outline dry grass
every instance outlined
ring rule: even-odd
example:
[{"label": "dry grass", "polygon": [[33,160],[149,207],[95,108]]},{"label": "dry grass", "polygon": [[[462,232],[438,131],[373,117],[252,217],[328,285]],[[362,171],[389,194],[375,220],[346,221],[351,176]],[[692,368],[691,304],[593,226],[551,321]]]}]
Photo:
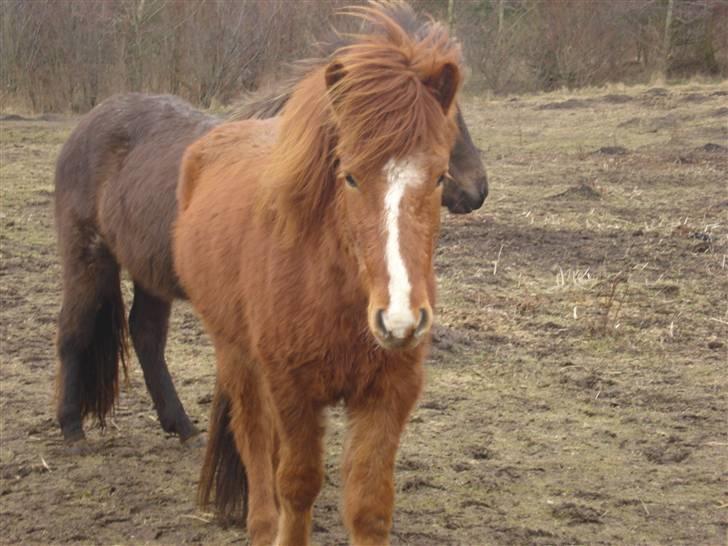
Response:
[{"label": "dry grass", "polygon": [[[728,372],[728,212],[725,151],[706,144],[726,145],[727,85],[692,83],[659,91],[646,87],[618,87],[493,100],[470,98],[465,114],[490,170],[491,196],[483,210],[461,217],[446,215],[437,262],[440,290],[437,330],[426,393],[404,439],[397,470],[399,498],[392,544],[723,544],[726,530],[726,392]],[[0,500],[8,541],[30,543],[231,543],[245,540],[239,529],[223,529],[191,505],[199,460],[160,433],[138,367],[131,369],[131,388],[123,394],[113,429],[90,434],[99,451],[85,458],[71,457],[62,448],[51,411],[54,321],[59,299],[59,277],[50,212],[52,159],[73,124],[61,122],[0,123],[0,250],[2,434]],[[186,304],[176,307],[168,354],[179,392],[193,418],[205,424],[213,371],[210,346]],[[337,511],[343,419],[336,410],[331,417],[327,482],[317,507],[315,537],[322,545],[345,543]]]}]

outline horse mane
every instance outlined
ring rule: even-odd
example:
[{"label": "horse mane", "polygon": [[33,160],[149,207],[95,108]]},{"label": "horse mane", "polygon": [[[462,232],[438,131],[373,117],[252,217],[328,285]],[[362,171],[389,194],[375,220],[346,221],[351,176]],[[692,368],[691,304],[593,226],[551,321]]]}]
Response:
[{"label": "horse mane", "polygon": [[279,115],[290,98],[297,85],[309,74],[317,68],[324,66],[327,61],[328,54],[320,57],[313,57],[288,64],[289,75],[282,81],[277,83],[273,90],[267,89],[249,94],[239,103],[232,108],[227,117],[230,121],[240,121],[250,119],[267,119]]},{"label": "horse mane", "polygon": [[[336,133],[327,108],[325,97],[326,92],[323,68],[318,68],[312,75],[300,82],[293,94],[286,103],[279,122],[277,139],[270,153],[270,158],[262,177],[264,184],[260,190],[257,207],[258,217],[273,218],[277,233],[286,241],[293,242],[299,225],[308,225],[332,201],[335,178],[334,157]],[[300,223],[294,219],[300,215]],[[293,211],[301,211],[297,216]]]},{"label": "horse mane", "polygon": [[446,66],[459,70],[461,58],[459,46],[450,39],[444,27],[432,21],[422,31],[413,35],[386,11],[389,4],[373,3],[368,6],[346,8],[344,13],[362,20],[376,31],[348,35],[348,43],[335,51],[328,66],[315,69],[296,87],[281,114],[277,139],[263,174],[264,183],[257,210],[272,214],[277,231],[286,243],[292,243],[301,234],[321,221],[335,194],[337,155],[344,151],[349,169],[361,172],[382,168],[390,158],[408,156],[414,149],[427,145],[450,146],[456,132],[453,107],[444,112],[436,81]]},{"label": "horse mane", "polygon": [[[276,84],[273,90],[269,89],[249,94],[238,104],[233,107],[227,117],[232,121],[251,119],[265,119],[278,116],[298,84],[315,69],[323,66],[330,61],[337,50],[355,42],[355,35],[338,33],[334,30],[328,38],[315,44],[313,56],[287,64],[288,74],[282,81]],[[393,1],[378,4],[379,10],[412,37],[422,37],[430,31],[431,20],[418,16],[410,6],[402,1]],[[367,34],[382,33],[385,29],[377,26],[377,20],[362,20],[358,34]]]}]

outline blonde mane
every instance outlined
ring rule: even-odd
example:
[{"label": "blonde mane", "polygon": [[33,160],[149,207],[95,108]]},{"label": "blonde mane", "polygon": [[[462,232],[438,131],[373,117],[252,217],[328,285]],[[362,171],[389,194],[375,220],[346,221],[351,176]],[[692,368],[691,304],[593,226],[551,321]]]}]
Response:
[{"label": "blonde mane", "polygon": [[[297,86],[281,114],[278,138],[263,176],[267,186],[262,189],[259,210],[272,215],[278,231],[286,241],[293,242],[297,236],[321,221],[335,194],[336,160],[339,152],[345,153],[350,167],[359,173],[379,169],[391,158],[406,156],[415,149],[451,142],[455,132],[454,107],[444,111],[439,94],[445,92],[432,84],[446,67],[461,67],[460,47],[450,39],[444,27],[432,21],[417,37],[410,35],[376,3],[369,6],[348,8],[344,13],[371,23],[376,33],[351,35],[352,41],[335,52],[329,65],[314,70]],[[327,87],[327,79],[332,75],[336,81]]]}]

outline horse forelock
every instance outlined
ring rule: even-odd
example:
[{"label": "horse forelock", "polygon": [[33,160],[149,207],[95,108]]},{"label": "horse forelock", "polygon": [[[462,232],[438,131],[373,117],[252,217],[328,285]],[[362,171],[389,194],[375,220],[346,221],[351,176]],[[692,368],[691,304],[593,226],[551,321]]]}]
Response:
[{"label": "horse forelock", "polygon": [[403,27],[380,3],[368,6],[348,8],[345,13],[361,19],[370,32],[349,35],[348,42],[332,54],[333,63],[341,64],[343,76],[327,91],[324,66],[314,70],[296,86],[290,99],[282,111],[278,139],[265,172],[266,184],[260,209],[273,212],[278,224],[290,239],[319,220],[335,194],[336,157],[345,153],[349,169],[381,170],[390,159],[408,157],[417,151],[435,147],[449,149],[456,133],[455,107],[444,110],[428,82],[437,77],[447,64],[460,68],[461,55],[459,46],[450,39],[445,28],[433,21],[422,26],[416,35]]},{"label": "horse forelock", "polygon": [[452,138],[454,129],[452,121],[454,112],[445,113],[427,82],[437,77],[444,66],[449,64],[459,67],[461,62],[460,48],[449,37],[443,26],[433,22],[422,26],[416,35],[402,27],[395,14],[375,4],[371,6],[349,8],[346,12],[363,20],[368,28],[375,29],[370,34],[352,34],[352,42],[339,48],[333,55],[334,62],[339,63],[344,74],[328,92],[337,127],[339,149],[347,154],[351,166],[359,168],[381,169],[391,157],[401,158],[409,155],[417,148],[427,147],[431,144],[445,144]]}]

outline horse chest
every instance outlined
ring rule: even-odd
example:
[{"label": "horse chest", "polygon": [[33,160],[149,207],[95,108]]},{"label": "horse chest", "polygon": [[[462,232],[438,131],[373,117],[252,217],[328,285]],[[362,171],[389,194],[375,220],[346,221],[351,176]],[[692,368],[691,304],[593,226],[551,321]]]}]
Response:
[{"label": "horse chest", "polygon": [[288,377],[286,384],[291,385],[295,391],[323,405],[330,405],[359,394],[367,388],[385,368],[387,364],[383,355],[369,344],[352,343],[329,348],[319,354],[293,353],[283,354],[268,350],[259,353],[260,363],[268,376],[279,381],[281,377]]}]

